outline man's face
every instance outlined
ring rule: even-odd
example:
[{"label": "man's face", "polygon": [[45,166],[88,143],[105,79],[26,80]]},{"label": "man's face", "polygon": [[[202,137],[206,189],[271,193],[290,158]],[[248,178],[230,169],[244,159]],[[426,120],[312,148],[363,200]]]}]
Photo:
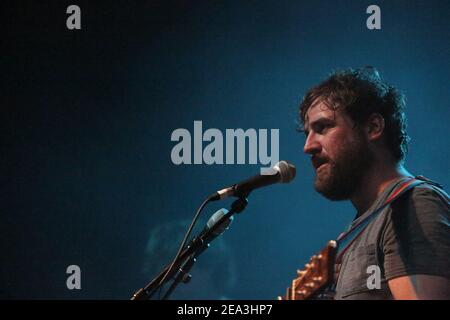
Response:
[{"label": "man's face", "polygon": [[311,155],[312,164],[316,172],[316,176],[314,184],[316,190],[323,195],[331,200],[342,200],[349,199],[359,186],[363,176],[371,166],[373,159],[365,137],[361,129],[358,128],[348,115],[340,108],[337,110],[332,110],[322,101],[316,100],[307,112],[305,120],[305,133],[307,137],[304,147],[304,152]]}]

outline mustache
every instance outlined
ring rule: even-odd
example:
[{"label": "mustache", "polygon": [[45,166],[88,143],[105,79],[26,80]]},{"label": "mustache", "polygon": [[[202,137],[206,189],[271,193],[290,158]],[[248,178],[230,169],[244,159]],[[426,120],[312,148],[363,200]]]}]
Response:
[{"label": "mustache", "polygon": [[311,160],[313,167],[317,169],[319,167],[323,164],[326,163],[331,162],[329,158],[324,156],[321,156],[315,155],[311,157]]}]

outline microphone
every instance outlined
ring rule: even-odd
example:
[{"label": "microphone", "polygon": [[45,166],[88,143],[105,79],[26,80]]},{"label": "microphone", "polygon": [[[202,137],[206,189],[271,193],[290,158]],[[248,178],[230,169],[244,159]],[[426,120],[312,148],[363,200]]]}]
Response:
[{"label": "microphone", "polygon": [[231,196],[242,197],[246,197],[255,189],[259,188],[276,183],[288,183],[292,181],[295,177],[296,173],[296,169],[294,165],[286,161],[280,161],[271,168],[272,174],[260,174],[226,188],[220,190],[210,196],[209,200],[214,201],[226,198]]},{"label": "microphone", "polygon": [[197,241],[200,241],[205,244],[209,244],[213,240],[220,235],[226,230],[227,230],[229,226],[233,220],[233,216],[231,216],[227,219],[220,221],[228,212],[228,209],[222,208],[214,213],[209,219],[205,227],[199,235],[193,239],[191,244]]},{"label": "microphone", "polygon": [[[208,230],[212,228],[217,224],[219,223],[220,219],[225,216],[228,212],[228,210],[224,208],[222,208],[214,213],[210,218],[207,223],[206,227]],[[231,217],[221,223],[213,233],[215,236],[219,236],[221,234],[226,230],[227,230],[232,221],[234,217],[232,215]]]}]

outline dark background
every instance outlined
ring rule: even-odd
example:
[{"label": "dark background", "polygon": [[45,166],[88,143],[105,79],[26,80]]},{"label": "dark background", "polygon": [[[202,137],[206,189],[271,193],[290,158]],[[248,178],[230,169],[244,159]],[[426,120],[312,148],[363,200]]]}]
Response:
[{"label": "dark background", "polygon": [[[174,165],[169,157],[172,148],[171,133],[178,128],[186,128],[193,134],[193,120],[202,120],[204,128],[280,129],[280,157],[297,165],[297,179],[289,185],[272,186],[252,193],[247,210],[236,218],[230,230],[202,256],[192,270],[193,283],[180,286],[174,298],[210,299],[272,299],[284,292],[296,270],[329,240],[335,238],[352,219],[355,212],[349,203],[333,203],[323,199],[312,189],[313,173],[308,157],[302,153],[304,137],[295,131],[297,106],[302,96],[309,87],[325,78],[333,69],[374,65],[386,80],[403,90],[408,98],[407,111],[411,141],[407,167],[414,174],[422,174],[446,185],[449,180],[449,62],[450,6],[448,1],[375,1],[381,8],[382,30],[368,30],[366,9],[374,1],[94,1],[0,1],[1,22],[1,150],[0,230],[1,238],[0,299],[127,299],[161,270],[175,254],[179,241],[196,209],[207,195],[218,189],[257,173],[261,165]],[[73,264],[80,266],[82,273],[82,290],[66,289],[66,267]],[[71,3],[80,6],[82,30],[69,31],[66,27],[66,9]],[[207,207],[198,229],[214,211],[231,203],[227,201]],[[164,249],[154,249],[158,242],[166,243]]]}]

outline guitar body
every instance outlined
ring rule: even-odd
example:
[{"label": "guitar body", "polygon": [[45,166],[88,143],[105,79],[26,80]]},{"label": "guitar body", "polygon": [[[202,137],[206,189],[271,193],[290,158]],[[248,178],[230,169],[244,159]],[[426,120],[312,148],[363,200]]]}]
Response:
[{"label": "guitar body", "polygon": [[312,256],[308,264],[306,264],[304,270],[297,270],[297,277],[292,281],[292,285],[287,288],[285,297],[278,297],[279,300],[297,300],[320,299],[332,299],[332,294],[329,290],[333,283],[335,270],[334,269],[337,250],[337,242],[333,240],[328,242],[326,246],[316,255]]}]

